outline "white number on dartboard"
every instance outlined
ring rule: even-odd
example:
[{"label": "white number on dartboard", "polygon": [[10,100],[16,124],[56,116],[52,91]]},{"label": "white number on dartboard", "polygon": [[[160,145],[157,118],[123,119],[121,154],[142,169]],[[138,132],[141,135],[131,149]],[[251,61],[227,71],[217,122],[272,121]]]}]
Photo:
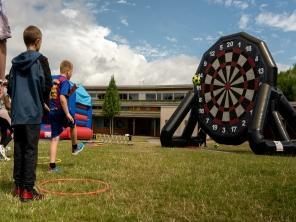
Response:
[{"label": "white number on dartboard", "polygon": [[210,51],[210,56],[215,56],[215,51]]},{"label": "white number on dartboard", "polygon": [[246,120],[242,120],[242,126],[244,126],[245,128],[246,124]]},{"label": "white number on dartboard", "polygon": [[204,66],[207,66],[207,61],[204,61]]},{"label": "white number on dartboard", "polygon": [[226,128],[224,126],[222,129],[222,130],[223,135],[226,131]]},{"label": "white number on dartboard", "polygon": [[206,118],[206,123],[209,123],[209,118]]},{"label": "white number on dartboard", "polygon": [[252,47],[253,46],[250,45],[246,46],[246,50],[247,52],[251,52],[252,51]]},{"label": "white number on dartboard", "polygon": [[261,76],[264,72],[264,68],[259,68],[258,71],[258,72]]},{"label": "white number on dartboard", "polygon": [[202,108],[200,108],[199,111],[200,114],[204,114],[204,109]]},{"label": "white number on dartboard", "polygon": [[215,123],[213,126],[212,124],[212,128],[215,132],[218,128],[218,127]]},{"label": "white number on dartboard", "polygon": [[232,133],[235,133],[237,129],[237,126],[232,126],[231,129]]},{"label": "white number on dartboard", "polygon": [[226,43],[227,47],[227,48],[232,47],[233,47],[233,41],[228,42]]}]

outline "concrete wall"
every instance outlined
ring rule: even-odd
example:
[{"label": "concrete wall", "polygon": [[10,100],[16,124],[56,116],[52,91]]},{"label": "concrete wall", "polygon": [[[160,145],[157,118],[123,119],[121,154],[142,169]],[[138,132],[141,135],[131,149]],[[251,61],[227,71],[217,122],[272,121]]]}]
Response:
[{"label": "concrete wall", "polygon": [[[160,129],[162,129],[162,128],[169,119],[174,112],[176,110],[177,106],[163,106],[161,107],[160,116]],[[190,114],[190,110],[189,112],[181,123],[179,127],[177,129],[174,134],[174,136],[181,136],[182,133],[185,127]],[[197,127],[196,127],[193,133],[193,136],[196,136],[197,134]]]}]

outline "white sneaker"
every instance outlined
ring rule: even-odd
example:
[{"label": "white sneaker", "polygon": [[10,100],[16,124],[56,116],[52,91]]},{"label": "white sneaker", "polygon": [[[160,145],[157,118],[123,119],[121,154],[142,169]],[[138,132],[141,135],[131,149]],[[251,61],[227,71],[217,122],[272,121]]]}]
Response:
[{"label": "white sneaker", "polygon": [[6,156],[6,154],[5,147],[4,149],[3,145],[0,145],[0,152],[1,156],[5,159],[4,160],[8,161],[11,159]]}]

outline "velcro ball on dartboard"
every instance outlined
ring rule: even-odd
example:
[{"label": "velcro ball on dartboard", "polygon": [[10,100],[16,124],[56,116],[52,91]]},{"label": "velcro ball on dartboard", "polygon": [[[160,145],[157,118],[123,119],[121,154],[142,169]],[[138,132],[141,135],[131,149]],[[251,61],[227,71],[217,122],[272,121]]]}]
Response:
[{"label": "velcro ball on dartboard", "polygon": [[193,85],[198,86],[196,85],[200,85],[201,81],[201,78],[199,74],[195,74],[192,78],[192,81]]}]

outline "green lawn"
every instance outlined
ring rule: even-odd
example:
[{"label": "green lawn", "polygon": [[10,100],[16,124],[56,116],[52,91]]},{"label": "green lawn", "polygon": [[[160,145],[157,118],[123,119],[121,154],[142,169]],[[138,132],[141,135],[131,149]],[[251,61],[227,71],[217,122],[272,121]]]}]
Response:
[{"label": "green lawn", "polygon": [[[0,200],[1,214],[0,221],[253,221],[296,221],[296,157],[268,156],[257,156],[252,153],[247,144],[237,147],[221,145],[216,151],[212,142],[207,150],[195,149],[182,149],[162,148],[155,143],[148,143],[145,138],[135,138],[134,146],[120,145],[106,145],[98,147],[86,146],[85,150],[78,156],[72,156],[70,150],[70,141],[63,141],[59,146],[58,157],[63,161],[58,165],[62,168],[62,173],[52,174],[47,173],[47,164],[39,164],[37,168],[37,184],[44,180],[62,178],[82,178],[103,180],[110,184],[111,189],[104,193],[93,196],[80,196],[76,197],[47,195],[45,200],[28,203],[23,203],[10,195],[12,184],[12,162],[0,162]],[[73,182],[62,184],[49,184],[44,187],[52,190],[72,192],[80,192],[101,189],[102,185]],[[49,141],[40,141],[39,152],[39,157],[48,157]]]}]

